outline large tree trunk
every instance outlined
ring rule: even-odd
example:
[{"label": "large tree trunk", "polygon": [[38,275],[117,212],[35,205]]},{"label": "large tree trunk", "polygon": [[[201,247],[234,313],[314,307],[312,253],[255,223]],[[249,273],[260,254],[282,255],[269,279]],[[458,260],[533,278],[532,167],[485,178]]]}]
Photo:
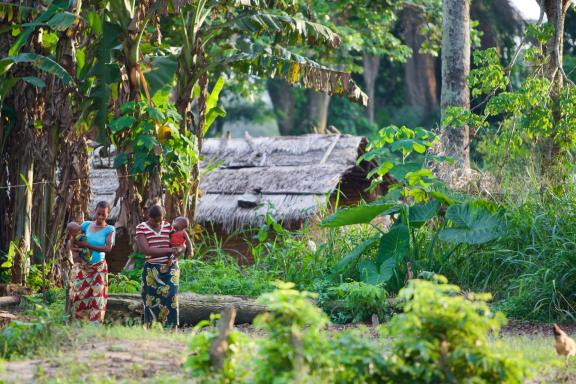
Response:
[{"label": "large tree trunk", "polygon": [[425,21],[423,16],[420,11],[411,7],[407,7],[401,14],[402,28],[402,34],[405,44],[412,49],[412,54],[405,65],[405,81],[409,105],[421,111],[426,115],[430,114],[437,110],[438,106],[436,72],[435,58],[429,54],[421,54],[420,49],[426,37],[420,33],[420,29]]},{"label": "large tree trunk", "polygon": [[[188,292],[178,294],[179,308],[179,317],[181,325],[193,325],[202,320],[209,320],[211,314],[216,314],[231,306],[235,307],[237,311],[237,315],[235,321],[236,324],[251,323],[256,316],[264,311],[265,307],[256,303],[256,299],[236,296],[200,295]],[[116,320],[136,319],[142,317],[142,297],[138,294],[110,294],[108,299],[106,316],[111,319]]]},{"label": "large tree trunk", "polygon": [[369,98],[367,107],[366,111],[368,120],[370,123],[374,123],[375,119],[374,113],[375,99],[375,87],[381,60],[380,56],[376,56],[366,53],[363,57],[363,76],[367,94]]},{"label": "large tree trunk", "polygon": [[311,132],[323,134],[326,134],[328,111],[330,100],[330,96],[326,94],[308,90],[308,111],[307,132]]},{"label": "large tree trunk", "polygon": [[[443,4],[442,39],[442,81],[441,104],[442,116],[444,117],[448,107],[461,107],[465,109],[470,109],[470,100],[469,91],[466,80],[470,70],[470,0],[444,0]],[[469,146],[469,130],[468,125],[462,126],[449,126],[444,129],[441,135],[442,149],[445,154],[456,160],[455,167],[461,170],[466,170],[470,169]]]},{"label": "large tree trunk", "polygon": [[291,86],[283,80],[269,79],[267,82],[267,87],[273,106],[274,112],[276,116],[280,135],[294,135],[295,99]]}]

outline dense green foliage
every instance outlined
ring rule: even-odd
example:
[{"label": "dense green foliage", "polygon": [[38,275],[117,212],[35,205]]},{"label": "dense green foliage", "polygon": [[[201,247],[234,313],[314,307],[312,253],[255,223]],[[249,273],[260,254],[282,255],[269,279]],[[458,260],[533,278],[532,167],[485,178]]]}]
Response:
[{"label": "dense green foliage", "polygon": [[[277,283],[277,291],[260,296],[259,301],[267,306],[269,311],[259,316],[254,324],[266,332],[253,343],[235,333],[230,336],[224,372],[211,371],[208,355],[209,343],[216,335],[212,330],[196,337],[191,346],[192,354],[187,363],[196,377],[208,377],[216,382],[295,383],[422,383],[474,381],[492,383],[521,383],[528,372],[519,356],[503,352],[500,345],[489,342],[489,335],[497,332],[504,319],[502,314],[492,313],[485,303],[486,295],[463,294],[458,287],[445,284],[445,277],[435,275],[434,282],[414,280],[400,294],[403,313],[392,318],[391,323],[383,328],[383,335],[392,337],[377,342],[369,341],[355,332],[327,333],[324,327],[328,321],[327,317],[309,301],[310,293],[294,291],[293,284]],[[385,340],[390,340],[390,346],[385,350],[381,344]]]}]

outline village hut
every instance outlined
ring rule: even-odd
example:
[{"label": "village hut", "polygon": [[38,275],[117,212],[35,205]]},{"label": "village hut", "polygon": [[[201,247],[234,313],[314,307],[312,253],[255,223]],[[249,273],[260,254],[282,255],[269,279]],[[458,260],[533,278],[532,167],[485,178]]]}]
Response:
[{"label": "village hut", "polygon": [[[331,207],[337,196],[339,205],[355,204],[361,199],[372,199],[366,190],[370,184],[366,177],[372,165],[368,163],[357,164],[358,157],[365,151],[367,141],[364,137],[336,134],[329,135],[311,134],[300,136],[258,137],[210,139],[205,140],[202,153],[204,157],[202,169],[210,169],[203,177],[200,184],[201,196],[196,214],[196,222],[225,241],[224,248],[233,250],[249,259],[246,243],[242,231],[261,226],[265,221],[266,214],[271,215],[277,222],[290,229],[300,228],[303,224],[316,218],[319,212]],[[110,169],[92,169],[93,204],[102,199],[112,202],[117,184],[115,171]],[[130,250],[121,230],[111,259],[113,264],[110,269],[114,271],[122,267]],[[117,217],[117,212],[113,210],[111,218]]]}]

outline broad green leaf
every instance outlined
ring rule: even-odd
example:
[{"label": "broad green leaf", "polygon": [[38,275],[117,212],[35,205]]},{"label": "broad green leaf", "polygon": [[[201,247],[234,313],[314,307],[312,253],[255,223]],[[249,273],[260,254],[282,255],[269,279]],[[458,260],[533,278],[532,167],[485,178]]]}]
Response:
[{"label": "broad green leaf", "polygon": [[150,71],[144,73],[148,86],[150,94],[153,98],[159,90],[168,89],[172,87],[177,66],[177,60],[175,56],[171,55],[165,56],[156,56],[151,58],[152,68]]},{"label": "broad green leaf", "polygon": [[370,179],[375,175],[382,176],[388,173],[394,166],[395,165],[391,162],[384,162],[377,167],[371,170],[366,177],[366,178]]},{"label": "broad green leaf", "polygon": [[146,149],[151,150],[155,147],[154,146],[158,145],[156,138],[149,135],[140,135],[136,137],[136,144],[139,146],[144,146]]},{"label": "broad green leaf", "polygon": [[392,258],[398,262],[404,258],[409,250],[410,240],[409,230],[407,226],[401,223],[397,223],[392,226],[387,233],[382,235],[381,238],[376,259],[376,263],[380,265],[386,260]]},{"label": "broad green leaf", "polygon": [[395,207],[397,204],[380,204],[378,205],[361,205],[356,207],[341,209],[331,215],[322,222],[320,226],[327,227],[337,227],[358,224],[366,224],[371,222],[377,216]]},{"label": "broad green leaf", "polygon": [[429,220],[436,216],[440,208],[441,204],[438,200],[431,200],[430,202],[424,203],[414,205],[409,208],[409,222],[410,226],[421,226]]},{"label": "broad green leaf", "polygon": [[53,30],[61,32],[71,27],[75,21],[77,17],[75,14],[68,12],[59,12],[46,22],[46,25]]},{"label": "broad green leaf", "polygon": [[225,79],[222,75],[217,81],[212,90],[208,96],[206,102],[206,110],[209,111],[217,106],[220,92],[221,92],[225,83]]},{"label": "broad green leaf", "polygon": [[429,194],[434,198],[439,201],[440,201],[449,206],[454,204],[457,202],[444,193],[439,191],[430,191]]},{"label": "broad green leaf", "polygon": [[132,126],[136,121],[134,117],[125,115],[127,116],[122,116],[114,120],[110,123],[110,128],[112,132],[116,133]]},{"label": "broad green leaf", "polygon": [[356,262],[365,251],[380,238],[380,235],[376,235],[364,241],[353,249],[347,254],[338,263],[333,269],[333,273],[337,274],[343,272]]},{"label": "broad green leaf", "polygon": [[452,227],[444,229],[439,232],[439,238],[444,241],[450,242],[456,244],[482,244],[499,238],[504,233],[504,223],[498,215],[490,212],[484,208],[476,206],[471,203],[467,203],[450,206],[447,211],[445,217],[452,222]]},{"label": "broad green leaf", "polygon": [[146,109],[146,113],[147,113],[149,117],[157,122],[162,122],[165,120],[165,116],[161,111],[156,108],[152,107],[147,107]]},{"label": "broad green leaf", "polygon": [[390,259],[387,259],[380,265],[379,272],[381,282],[384,283],[388,282],[393,275],[396,267],[399,262],[399,261],[393,258],[388,258]]},{"label": "broad green leaf", "polygon": [[31,35],[37,27],[42,25],[48,21],[58,13],[66,9],[69,5],[69,0],[54,0],[50,5],[45,11],[40,13],[38,17],[31,23],[23,29],[15,43],[13,44],[8,53],[9,56],[15,56],[26,43]]},{"label": "broad green leaf", "polygon": [[204,133],[206,133],[214,122],[217,117],[225,117],[226,115],[226,111],[219,107],[215,107],[209,110],[206,117],[206,121],[204,129]]},{"label": "broad green leaf", "polygon": [[362,260],[358,265],[358,271],[361,277],[361,280],[367,283],[376,285],[380,283],[380,278],[378,269],[375,264],[371,261],[367,260]]},{"label": "broad green leaf", "polygon": [[56,76],[62,80],[65,85],[73,85],[74,83],[73,79],[65,69],[57,63],[48,57],[33,53],[22,53],[22,54],[7,57],[0,60],[0,69],[7,69],[11,64],[26,63],[30,63],[39,69],[48,73]]},{"label": "broad green leaf", "polygon": [[411,172],[415,172],[421,169],[423,165],[422,162],[408,162],[410,163],[400,164],[395,166],[390,170],[389,174],[398,180],[401,180],[405,178],[407,174]]},{"label": "broad green leaf", "polygon": [[31,76],[25,76],[27,77],[22,77],[22,80],[30,84],[39,88],[43,88],[46,87],[46,83],[41,79],[37,77]]}]

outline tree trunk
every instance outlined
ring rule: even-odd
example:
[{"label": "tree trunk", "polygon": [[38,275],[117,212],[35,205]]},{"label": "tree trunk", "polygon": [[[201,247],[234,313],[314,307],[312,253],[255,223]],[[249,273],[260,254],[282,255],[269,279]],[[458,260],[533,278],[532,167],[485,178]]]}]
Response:
[{"label": "tree trunk", "polygon": [[[200,295],[188,292],[178,294],[179,308],[179,317],[181,325],[193,325],[202,320],[209,320],[211,314],[216,314],[221,312],[230,306],[234,306],[237,311],[235,322],[236,324],[251,323],[257,315],[264,312],[265,307],[256,303],[256,299],[236,296]],[[110,294],[107,303],[107,317],[116,320],[121,320],[139,318],[142,316],[142,297],[138,294]]]},{"label": "tree trunk", "polygon": [[[442,39],[442,78],[441,109],[443,118],[448,107],[461,107],[465,109],[470,109],[470,100],[469,91],[466,80],[470,70],[470,0],[444,0],[443,4]],[[444,153],[456,160],[455,168],[466,171],[470,169],[469,148],[469,130],[468,125],[462,126],[449,126],[444,129],[441,135],[442,149]]]},{"label": "tree trunk", "polygon": [[307,132],[326,134],[328,111],[330,100],[330,96],[326,94],[308,90],[308,113]]},{"label": "tree trunk", "polygon": [[405,81],[409,105],[420,110],[426,115],[434,112],[438,107],[436,72],[435,58],[429,54],[421,54],[420,49],[426,37],[420,33],[420,29],[425,21],[423,16],[418,10],[408,7],[401,13],[402,27],[402,34],[405,44],[412,49],[412,54],[405,65]]},{"label": "tree trunk", "polygon": [[17,187],[15,205],[16,203],[16,215],[15,240],[18,244],[18,250],[15,257],[13,265],[12,282],[18,284],[25,286],[30,267],[30,259],[29,255],[31,248],[32,222],[33,177],[34,173],[33,161],[28,155],[24,155],[20,161],[19,175],[22,176],[25,187]]},{"label": "tree trunk", "polygon": [[370,123],[374,123],[375,117],[374,118],[375,95],[375,91],[376,81],[380,65],[381,59],[380,57],[365,53],[363,57],[363,76],[367,94],[369,98],[367,107],[366,111],[368,120]]},{"label": "tree trunk", "polygon": [[544,9],[548,22],[554,25],[556,29],[554,36],[545,43],[544,50],[544,54],[547,59],[544,67],[545,75],[552,84],[550,95],[552,102],[552,110],[554,130],[551,135],[544,141],[543,150],[543,154],[541,162],[541,173],[545,184],[559,185],[562,181],[562,176],[564,172],[561,168],[561,137],[562,133],[557,128],[560,123],[561,117],[561,111],[558,102],[563,86],[563,76],[561,71],[562,65],[564,27],[566,10],[568,10],[569,0],[544,0]]},{"label": "tree trunk", "polygon": [[274,112],[276,116],[280,135],[294,135],[295,99],[291,86],[283,80],[269,79],[267,82],[267,87],[273,106]]}]

